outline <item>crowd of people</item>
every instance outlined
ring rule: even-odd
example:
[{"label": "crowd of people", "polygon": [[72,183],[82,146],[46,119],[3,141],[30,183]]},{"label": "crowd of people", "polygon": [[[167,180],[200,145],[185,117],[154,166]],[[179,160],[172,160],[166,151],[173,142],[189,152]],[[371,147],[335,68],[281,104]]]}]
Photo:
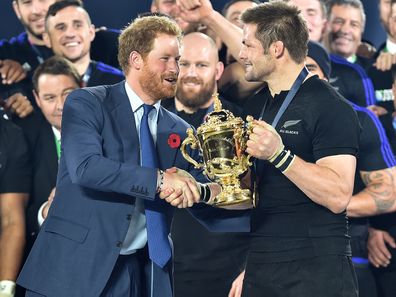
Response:
[{"label": "crowd of people", "polygon": [[[0,44],[0,297],[100,297],[236,297],[291,296],[394,297],[396,288],[396,0],[378,0],[378,13],[388,38],[378,50],[362,39],[366,18],[361,0],[230,0],[221,11],[216,11],[209,0],[152,0],[151,12],[143,12],[122,30],[94,26],[81,0],[12,0],[13,10],[26,31]],[[253,115],[253,126],[247,140],[246,153],[252,156],[252,165],[241,178],[257,199],[256,206],[223,207],[213,206],[214,199],[221,191],[221,186],[183,158],[180,147],[190,127],[198,128],[213,110],[218,93],[223,108],[244,119]],[[197,161],[202,159],[201,151],[189,149],[188,153]]]}]

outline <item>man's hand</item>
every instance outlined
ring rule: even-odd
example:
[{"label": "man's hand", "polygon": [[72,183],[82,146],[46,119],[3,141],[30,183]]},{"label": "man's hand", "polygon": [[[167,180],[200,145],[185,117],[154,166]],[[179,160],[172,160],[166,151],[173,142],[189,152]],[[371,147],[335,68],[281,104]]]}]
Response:
[{"label": "man's hand", "polygon": [[246,152],[250,154],[250,155],[259,159],[266,160],[271,159],[279,150],[283,149],[283,144],[281,138],[274,128],[270,125],[263,121],[255,120],[253,123],[254,127],[252,132],[247,143],[247,147]]},{"label": "man's hand", "polygon": [[48,212],[51,205],[53,201],[55,194],[56,188],[54,187],[51,192],[45,205],[42,211],[42,216],[45,220],[48,215]]},{"label": "man's hand", "polygon": [[[200,192],[199,187],[197,183],[193,177],[187,172],[183,170],[175,168],[171,168],[164,171],[163,187],[163,191],[174,190],[175,191],[165,198],[164,199],[172,205],[181,208],[191,207],[194,203],[198,203],[200,200]],[[166,193],[161,193],[160,197],[164,197]],[[182,199],[179,199],[181,195]]]},{"label": "man's hand", "polygon": [[395,64],[396,62],[396,55],[386,52],[381,52],[381,53],[378,57],[374,65],[378,70],[383,71],[387,71],[391,69],[393,64]]},{"label": "man's hand", "polygon": [[231,289],[229,293],[228,297],[240,297],[242,293],[243,283],[244,278],[245,274],[245,271],[244,271],[233,281]]},{"label": "man's hand", "polygon": [[3,84],[11,84],[16,83],[26,78],[27,74],[25,70],[23,69],[22,65],[17,62],[13,60],[5,59],[7,60],[0,60],[0,72]]},{"label": "man's hand", "polygon": [[177,3],[181,11],[180,15],[183,20],[190,23],[205,23],[205,19],[207,19],[210,14],[214,12],[211,2],[208,0],[177,0]]},{"label": "man's hand", "polygon": [[369,105],[371,106],[367,106],[367,110],[368,109],[374,113],[377,117],[384,115],[388,113],[386,109],[380,106],[374,105]]},{"label": "man's hand", "polygon": [[380,266],[387,267],[390,263],[391,258],[391,254],[386,244],[393,248],[396,248],[396,244],[394,239],[388,232],[371,228],[369,228],[369,236],[367,244],[368,252],[368,259],[375,267],[379,268]]},{"label": "man's hand", "polygon": [[16,114],[18,117],[23,118],[29,115],[33,112],[33,107],[31,103],[26,96],[25,96],[20,93],[16,93],[10,97],[6,100],[3,107],[7,110],[11,111],[11,112]]}]

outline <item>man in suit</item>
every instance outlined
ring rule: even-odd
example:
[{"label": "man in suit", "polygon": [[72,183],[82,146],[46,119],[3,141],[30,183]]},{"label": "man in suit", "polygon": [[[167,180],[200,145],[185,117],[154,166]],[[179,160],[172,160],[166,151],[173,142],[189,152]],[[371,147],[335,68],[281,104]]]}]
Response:
[{"label": "man in suit", "polygon": [[[181,32],[175,22],[166,17],[149,16],[136,19],[120,36],[119,60],[127,80],[113,86],[103,86],[78,90],[69,95],[64,107],[62,123],[62,149],[55,197],[33,248],[18,279],[20,285],[28,289],[27,296],[66,297],[129,296],[171,297],[171,243],[168,238],[173,206],[183,207],[190,206],[201,199],[199,192],[213,194],[204,196],[202,200],[209,200],[221,190],[217,184],[198,185],[189,173],[203,181],[203,177],[186,162],[172,140],[182,141],[186,134],[187,124],[176,116],[160,107],[160,99],[174,97],[178,73],[179,43]],[[195,212],[214,231],[226,226],[240,232],[248,229],[248,212],[243,216],[237,211],[210,211],[204,207],[197,206]],[[161,171],[174,166],[181,169]]]},{"label": "man in suit", "polygon": [[39,229],[39,220],[42,216],[42,210],[46,211],[45,204],[56,184],[58,165],[60,155],[61,125],[63,106],[67,95],[72,91],[80,87],[81,79],[77,71],[71,63],[63,58],[55,56],[44,61],[36,70],[33,76],[34,93],[37,104],[41,111],[34,114],[26,119],[16,121],[22,128],[27,138],[31,157],[33,161],[33,171],[32,188],[26,215],[27,227],[27,246],[26,251],[29,252],[37,236]]}]

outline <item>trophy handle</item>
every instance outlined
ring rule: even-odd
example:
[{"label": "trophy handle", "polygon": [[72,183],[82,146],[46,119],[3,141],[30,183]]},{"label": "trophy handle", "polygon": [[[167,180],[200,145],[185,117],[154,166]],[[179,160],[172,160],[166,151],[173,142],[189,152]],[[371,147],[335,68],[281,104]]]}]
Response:
[{"label": "trophy handle", "polygon": [[[252,116],[248,115],[246,118],[247,123],[246,126],[246,133],[247,139],[248,139],[250,135],[253,131],[254,126],[253,125],[254,118]],[[249,154],[247,154],[247,156],[246,161],[248,166],[251,166],[252,164],[251,160],[252,156]]]},{"label": "trophy handle", "polygon": [[186,151],[186,145],[190,144],[191,148],[193,149],[197,149],[198,145],[198,141],[194,134],[193,129],[188,127],[187,132],[188,137],[183,141],[181,146],[180,149],[183,156],[189,163],[193,164],[196,169],[199,169],[203,167],[203,164],[199,163],[192,158],[191,157]]}]

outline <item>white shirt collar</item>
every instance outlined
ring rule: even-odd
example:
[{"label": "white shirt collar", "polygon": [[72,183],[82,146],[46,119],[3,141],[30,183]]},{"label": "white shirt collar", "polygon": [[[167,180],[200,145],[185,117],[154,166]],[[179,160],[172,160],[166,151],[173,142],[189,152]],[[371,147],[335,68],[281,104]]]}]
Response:
[{"label": "white shirt collar", "polygon": [[[130,102],[132,109],[132,110],[134,113],[144,104],[145,104],[141,99],[132,89],[126,81],[125,82],[125,86],[126,92]],[[157,117],[158,113],[160,106],[161,101],[157,101],[153,106],[155,107],[156,111],[156,115]]]},{"label": "white shirt collar", "polygon": [[386,47],[389,53],[394,54],[396,54],[396,43],[393,42],[388,39],[387,39],[386,43]]},{"label": "white shirt collar", "polygon": [[58,129],[53,126],[51,126],[52,130],[57,141],[60,141],[61,139],[61,133]]}]

